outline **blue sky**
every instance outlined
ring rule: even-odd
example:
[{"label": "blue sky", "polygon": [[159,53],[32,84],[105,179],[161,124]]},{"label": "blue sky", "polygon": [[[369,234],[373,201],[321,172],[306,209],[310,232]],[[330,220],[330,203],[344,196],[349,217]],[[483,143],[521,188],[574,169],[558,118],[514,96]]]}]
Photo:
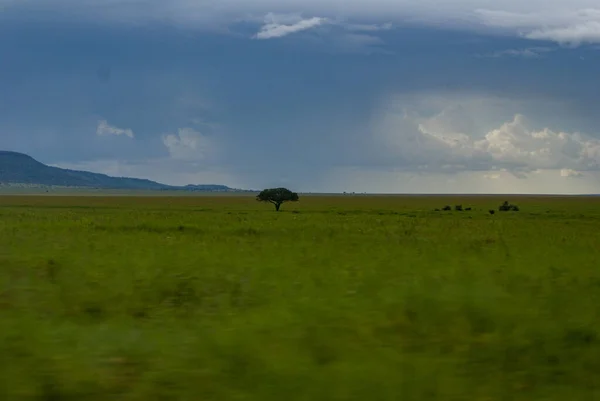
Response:
[{"label": "blue sky", "polygon": [[23,151],[46,163],[122,176],[142,177],[175,184],[219,183],[247,189],[283,185],[299,191],[530,193],[600,193],[600,78],[600,8],[596,1],[432,0],[411,1],[373,0],[302,1],[246,0],[193,1],[189,0],[0,0],[0,149]]}]

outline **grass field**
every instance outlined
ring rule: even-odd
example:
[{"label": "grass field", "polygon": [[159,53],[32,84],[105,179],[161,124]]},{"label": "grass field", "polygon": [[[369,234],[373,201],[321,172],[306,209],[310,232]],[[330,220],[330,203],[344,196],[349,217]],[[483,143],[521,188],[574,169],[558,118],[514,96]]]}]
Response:
[{"label": "grass field", "polygon": [[[522,211],[489,215],[505,198],[494,197],[302,197],[298,204],[285,204],[281,213],[249,196],[207,197],[118,197],[0,196],[0,400],[261,400],[445,400],[600,400],[600,197],[509,197]],[[437,208],[458,203],[475,208],[468,212],[433,212]]]}]

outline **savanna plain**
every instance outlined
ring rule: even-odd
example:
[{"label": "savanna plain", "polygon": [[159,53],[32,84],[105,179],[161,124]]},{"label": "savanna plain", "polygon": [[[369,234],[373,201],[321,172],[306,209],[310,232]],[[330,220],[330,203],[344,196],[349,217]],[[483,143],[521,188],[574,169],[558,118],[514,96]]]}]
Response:
[{"label": "savanna plain", "polygon": [[[0,400],[261,400],[481,400],[600,400],[600,197],[393,196],[305,196],[275,212],[271,204],[258,203],[251,194],[242,196],[162,197],[120,196],[0,196]],[[488,213],[506,200],[518,205],[521,211]],[[434,211],[448,204],[473,208],[469,211]]]}]

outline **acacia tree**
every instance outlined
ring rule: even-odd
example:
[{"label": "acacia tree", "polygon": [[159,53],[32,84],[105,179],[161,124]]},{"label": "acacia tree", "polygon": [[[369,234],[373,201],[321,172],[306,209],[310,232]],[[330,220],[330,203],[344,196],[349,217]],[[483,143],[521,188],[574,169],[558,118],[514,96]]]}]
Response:
[{"label": "acacia tree", "polygon": [[272,203],[275,207],[278,212],[281,206],[284,202],[294,202],[299,200],[298,194],[289,190],[285,188],[273,188],[271,189],[265,189],[257,196],[257,200],[263,202],[267,202]]}]

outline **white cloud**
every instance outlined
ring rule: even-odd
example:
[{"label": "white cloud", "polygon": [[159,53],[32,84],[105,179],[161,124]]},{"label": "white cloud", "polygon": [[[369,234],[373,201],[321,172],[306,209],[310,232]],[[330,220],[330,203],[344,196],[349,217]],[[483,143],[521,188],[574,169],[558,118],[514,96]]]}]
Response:
[{"label": "white cloud", "polygon": [[[404,101],[399,105],[393,106],[376,115],[373,141],[380,144],[379,152],[381,159],[409,171],[450,172],[474,170],[493,171],[504,169],[513,174],[521,176],[535,170],[547,170],[600,171],[600,140],[578,132],[565,132],[545,127],[533,128],[534,124],[518,113],[508,116],[501,112],[492,119],[486,107],[494,110],[492,105],[500,100],[480,100],[481,105],[473,103],[477,98],[440,107],[439,100],[434,97],[424,108],[418,100]],[[425,116],[415,110],[429,110],[429,116]],[[497,123],[500,114],[505,121]],[[522,104],[514,103],[519,108]]]},{"label": "white cloud", "polygon": [[118,136],[122,135],[126,136],[130,138],[134,138],[134,132],[130,129],[124,129],[116,127],[111,125],[105,120],[100,120],[97,127],[96,134],[99,136],[107,136],[111,135]]},{"label": "white cloud", "polygon": [[516,49],[509,49],[493,52],[489,54],[485,54],[480,57],[500,58],[505,57],[522,58],[531,59],[535,58],[539,58],[545,53],[551,52],[556,49],[546,47],[528,47],[530,48]]},{"label": "white cloud", "polygon": [[346,23],[342,24],[344,28],[351,31],[368,32],[385,31],[390,30],[394,28],[393,24],[389,22],[381,24],[366,24]]},{"label": "white cloud", "polygon": [[544,28],[534,30],[525,35],[528,39],[547,40],[555,41],[562,44],[573,46],[577,46],[583,43],[600,43],[600,20],[596,21],[590,21],[580,24],[550,29]]},{"label": "white cloud", "polygon": [[197,131],[191,128],[183,128],[178,130],[178,134],[167,134],[162,137],[163,143],[168,150],[170,155],[173,159],[190,161],[206,159],[214,149],[214,144],[209,138]]},{"label": "white cloud", "polygon": [[515,168],[536,169],[568,169],[577,168],[585,170],[597,170],[600,166],[600,140],[577,133],[556,132],[548,128],[537,130],[529,128],[524,117],[520,115],[516,115],[513,121],[505,123],[500,127],[487,133],[483,140],[473,141],[470,146],[477,152],[481,152],[492,157],[492,161]]},{"label": "white cloud", "polygon": [[572,169],[561,169],[560,172],[561,177],[569,178],[576,177],[582,177],[583,175],[584,174],[580,172]]},{"label": "white cloud", "polygon": [[493,180],[502,178],[501,177],[501,174],[497,173],[488,173],[483,175],[484,178]]},{"label": "white cloud", "polygon": [[325,18],[315,17],[304,19],[296,15],[279,15],[272,13],[270,13],[265,16],[265,22],[258,33],[255,36],[256,39],[267,39],[278,38],[298,32],[307,30],[318,26],[327,23],[327,19]]},{"label": "white cloud", "polygon": [[[318,27],[324,28],[319,31],[319,35],[313,35],[303,40],[309,40],[314,50],[321,50],[331,53],[342,53],[369,54],[373,53],[388,54],[393,53],[384,47],[385,43],[380,37],[376,36],[377,32],[390,30],[395,27],[390,23],[374,24],[363,24],[350,22],[344,19],[332,19],[321,17],[304,18],[300,13],[280,14],[268,13],[263,20],[263,25],[258,33],[253,36],[254,39],[269,39],[280,38],[291,34],[314,29]],[[251,22],[256,22],[255,18],[247,18]]]},{"label": "white cloud", "polygon": [[522,37],[534,40],[554,41],[562,45],[573,46],[578,46],[585,43],[600,43],[600,8],[597,2],[592,6],[583,8],[577,7],[577,1],[570,4],[565,4],[561,7],[551,4],[548,8],[529,13],[492,10],[476,10],[485,25],[516,31]]}]

